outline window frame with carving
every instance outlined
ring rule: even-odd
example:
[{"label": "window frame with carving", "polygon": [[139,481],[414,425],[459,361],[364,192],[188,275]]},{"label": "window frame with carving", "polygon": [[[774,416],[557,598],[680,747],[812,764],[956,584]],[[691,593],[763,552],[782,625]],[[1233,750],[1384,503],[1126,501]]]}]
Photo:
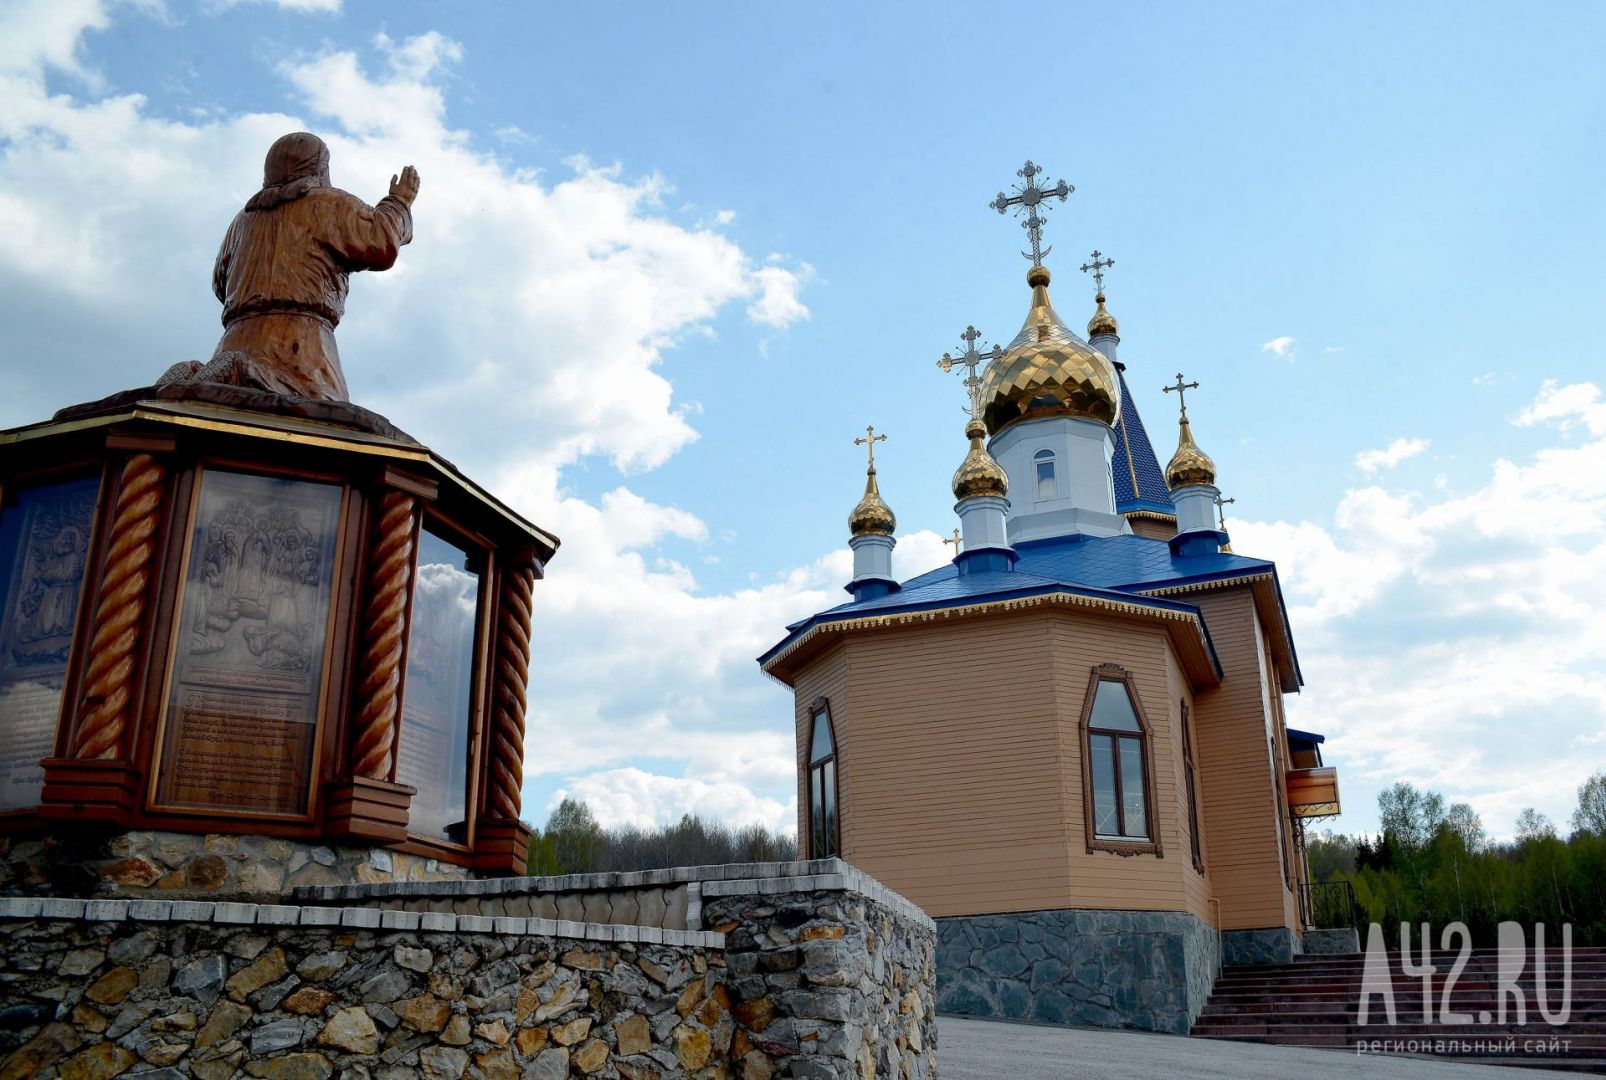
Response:
[{"label": "window frame with carving", "polygon": [[[1086,691],[1079,725],[1081,750],[1086,848],[1089,853],[1100,851],[1129,856],[1147,854],[1163,857],[1155,772],[1154,730],[1145,713],[1133,673],[1127,669],[1111,663],[1094,666]],[[1140,774],[1144,784],[1144,810],[1148,835],[1144,838],[1100,835],[1096,827],[1092,738],[1093,734],[1106,734],[1116,738],[1136,738],[1142,759]],[[1097,695],[1104,680],[1123,684],[1140,730],[1136,733],[1091,727]],[[1124,811],[1119,746],[1117,742],[1114,764],[1116,811],[1124,830]]]},{"label": "window frame with carving", "polygon": [[[807,832],[806,859],[818,859],[841,857],[840,755],[830,703],[826,697],[819,697],[809,705],[804,778]],[[817,759],[813,756],[817,726],[823,716],[830,751]],[[815,777],[817,770],[820,775],[820,805],[816,802]],[[816,825],[817,808],[822,822],[829,825],[828,830]],[[825,786],[829,767],[829,789]]]}]

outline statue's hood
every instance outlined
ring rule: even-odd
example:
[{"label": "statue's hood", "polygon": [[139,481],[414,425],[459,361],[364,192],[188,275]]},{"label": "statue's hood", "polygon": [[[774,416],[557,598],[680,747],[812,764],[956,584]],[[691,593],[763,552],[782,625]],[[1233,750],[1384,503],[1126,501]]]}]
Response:
[{"label": "statue's hood", "polygon": [[266,210],[301,197],[314,189],[330,186],[329,171],[329,151],[322,139],[310,133],[300,132],[282,136],[270,148],[264,164],[264,186],[246,205],[246,211]]}]

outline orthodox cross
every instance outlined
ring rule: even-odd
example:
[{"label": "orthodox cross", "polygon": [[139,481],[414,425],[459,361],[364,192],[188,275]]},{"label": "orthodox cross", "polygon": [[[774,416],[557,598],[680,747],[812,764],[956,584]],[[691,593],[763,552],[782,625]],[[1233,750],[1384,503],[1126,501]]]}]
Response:
[{"label": "orthodox cross", "polygon": [[1041,265],[1042,259],[1052,248],[1041,248],[1041,231],[1044,221],[1039,215],[1039,207],[1046,211],[1049,207],[1043,204],[1045,199],[1056,197],[1063,203],[1075,188],[1062,180],[1055,186],[1046,188],[1037,185],[1036,177],[1044,171],[1029,160],[1016,174],[1024,179],[1024,184],[1017,184],[1013,196],[999,192],[995,200],[987,205],[1002,215],[1014,208],[1018,212],[1023,206],[1028,214],[1022,225],[1028,232],[1032,249],[1029,255],[1023,252],[1023,256],[1031,259],[1034,265]]},{"label": "orthodox cross", "polygon": [[1114,266],[1114,259],[1106,258],[1101,259],[1101,252],[1095,249],[1091,255],[1091,261],[1080,266],[1082,272],[1087,273],[1091,272],[1096,284],[1096,290],[1099,295],[1103,295],[1103,281],[1104,277],[1103,270]]},{"label": "orthodox cross", "polygon": [[1178,392],[1182,419],[1186,421],[1185,390],[1198,388],[1200,384],[1196,381],[1189,383],[1184,383],[1182,374],[1176,374],[1177,383],[1173,385],[1169,385],[1162,388],[1164,392]]},{"label": "orthodox cross", "polygon": [[855,445],[868,445],[869,470],[874,472],[874,446],[876,442],[886,441],[888,437],[886,434],[876,435],[872,424],[866,427],[867,436],[854,439]]},{"label": "orthodox cross", "polygon": [[980,388],[983,381],[976,370],[984,364],[1002,360],[1002,349],[995,345],[989,353],[976,350],[975,342],[982,336],[973,326],[967,326],[966,331],[960,335],[965,344],[965,350],[957,357],[945,352],[936,365],[945,372],[950,372],[957,366],[963,366],[968,374],[963,381],[970,403],[969,411],[973,419],[979,419],[981,412]]},{"label": "orthodox cross", "polygon": [[1224,506],[1228,504],[1232,504],[1236,502],[1236,498],[1229,498],[1223,499],[1219,493],[1213,499],[1218,511],[1218,522],[1221,530],[1225,532],[1225,525]]},{"label": "orthodox cross", "polygon": [[952,544],[955,548],[956,553],[958,553],[962,542],[960,529],[956,528],[953,532],[952,538],[946,538],[941,542],[946,545]]}]

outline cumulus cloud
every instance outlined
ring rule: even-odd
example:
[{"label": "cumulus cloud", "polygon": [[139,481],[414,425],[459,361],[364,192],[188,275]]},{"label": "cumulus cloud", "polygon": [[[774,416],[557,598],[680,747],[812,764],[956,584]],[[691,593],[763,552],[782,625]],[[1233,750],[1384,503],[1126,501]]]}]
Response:
[{"label": "cumulus cloud", "polygon": [[745,783],[664,776],[629,767],[593,773],[554,794],[547,805],[548,812],[566,797],[580,799],[590,807],[599,823],[605,827],[632,826],[647,827],[672,822],[687,814],[724,822],[733,826],[761,825],[773,831],[796,832],[796,797],[786,802],[758,796]]},{"label": "cumulus cloud", "polygon": [[1343,774],[1348,828],[1375,827],[1375,791],[1401,778],[1473,803],[1497,835],[1509,835],[1516,810],[1529,804],[1565,821],[1578,783],[1598,766],[1606,729],[1606,529],[1606,409],[1597,385],[1546,383],[1515,422],[1555,432],[1587,436],[1575,445],[1545,447],[1523,462],[1495,460],[1483,481],[1461,496],[1438,492],[1436,501],[1370,486],[1345,493],[1330,522],[1235,522],[1234,548],[1278,561],[1308,684],[1290,708],[1290,723],[1328,733],[1327,755]]},{"label": "cumulus cloud", "polygon": [[1357,467],[1367,474],[1374,474],[1383,469],[1391,468],[1408,459],[1419,455],[1429,447],[1429,441],[1421,438],[1397,438],[1383,449],[1370,449],[1357,454],[1354,460]]},{"label": "cumulus cloud", "polygon": [[[666,371],[677,341],[743,315],[770,331],[806,317],[807,264],[752,255],[713,229],[681,221],[664,209],[665,178],[577,159],[556,180],[512,167],[449,122],[448,75],[465,58],[461,45],[434,31],[400,39],[378,34],[365,50],[332,46],[278,58],[286,111],[225,114],[190,122],[159,115],[139,93],[102,93],[82,36],[122,12],[97,2],[12,8],[0,22],[0,143],[0,314],[14,355],[50,359],[12,367],[0,425],[37,420],[61,405],[149,382],[177,358],[209,356],[219,331],[209,272],[223,228],[260,182],[262,154],[279,134],[310,127],[330,142],[334,182],[374,201],[404,163],[422,173],[414,242],[393,271],[356,276],[339,343],[353,395],[441,451],[566,543],[538,589],[527,774],[532,790],[581,785],[592,772],[613,775],[594,790],[624,791],[617,774],[645,760],[668,781],[636,784],[639,812],[658,816],[690,804],[780,820],[793,783],[789,704],[752,664],[788,621],[843,600],[841,556],[764,575],[747,590],[708,593],[688,568],[710,531],[696,516],[618,486],[590,502],[565,490],[564,470],[599,456],[627,473],[657,467],[696,437],[690,405],[677,401]],[[46,90],[47,67],[70,73],[73,84]]]},{"label": "cumulus cloud", "polygon": [[1261,346],[1261,351],[1270,353],[1280,358],[1293,359],[1293,348],[1296,342],[1295,338],[1291,336],[1279,336],[1264,342]]}]

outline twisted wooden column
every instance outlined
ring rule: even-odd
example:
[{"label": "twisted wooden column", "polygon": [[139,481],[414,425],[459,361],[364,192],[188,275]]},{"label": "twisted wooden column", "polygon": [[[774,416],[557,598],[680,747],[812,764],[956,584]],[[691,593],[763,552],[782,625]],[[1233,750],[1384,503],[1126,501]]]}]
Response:
[{"label": "twisted wooden column", "polygon": [[106,566],[100,582],[83,691],[84,708],[73,740],[73,758],[112,759],[124,756],[141,626],[143,622],[154,558],[165,469],[151,454],[139,453],[130,457],[124,466],[110,531]]},{"label": "twisted wooden column", "polygon": [[382,495],[377,509],[360,659],[361,682],[356,693],[357,710],[352,735],[352,775],[382,780],[390,780],[398,721],[403,650],[407,628],[406,614],[413,569],[418,499],[404,491],[392,490]]},{"label": "twisted wooden column", "polygon": [[531,562],[511,566],[503,573],[498,608],[488,789],[486,806],[488,816],[517,821],[520,810],[530,648],[531,600],[536,570]]}]

